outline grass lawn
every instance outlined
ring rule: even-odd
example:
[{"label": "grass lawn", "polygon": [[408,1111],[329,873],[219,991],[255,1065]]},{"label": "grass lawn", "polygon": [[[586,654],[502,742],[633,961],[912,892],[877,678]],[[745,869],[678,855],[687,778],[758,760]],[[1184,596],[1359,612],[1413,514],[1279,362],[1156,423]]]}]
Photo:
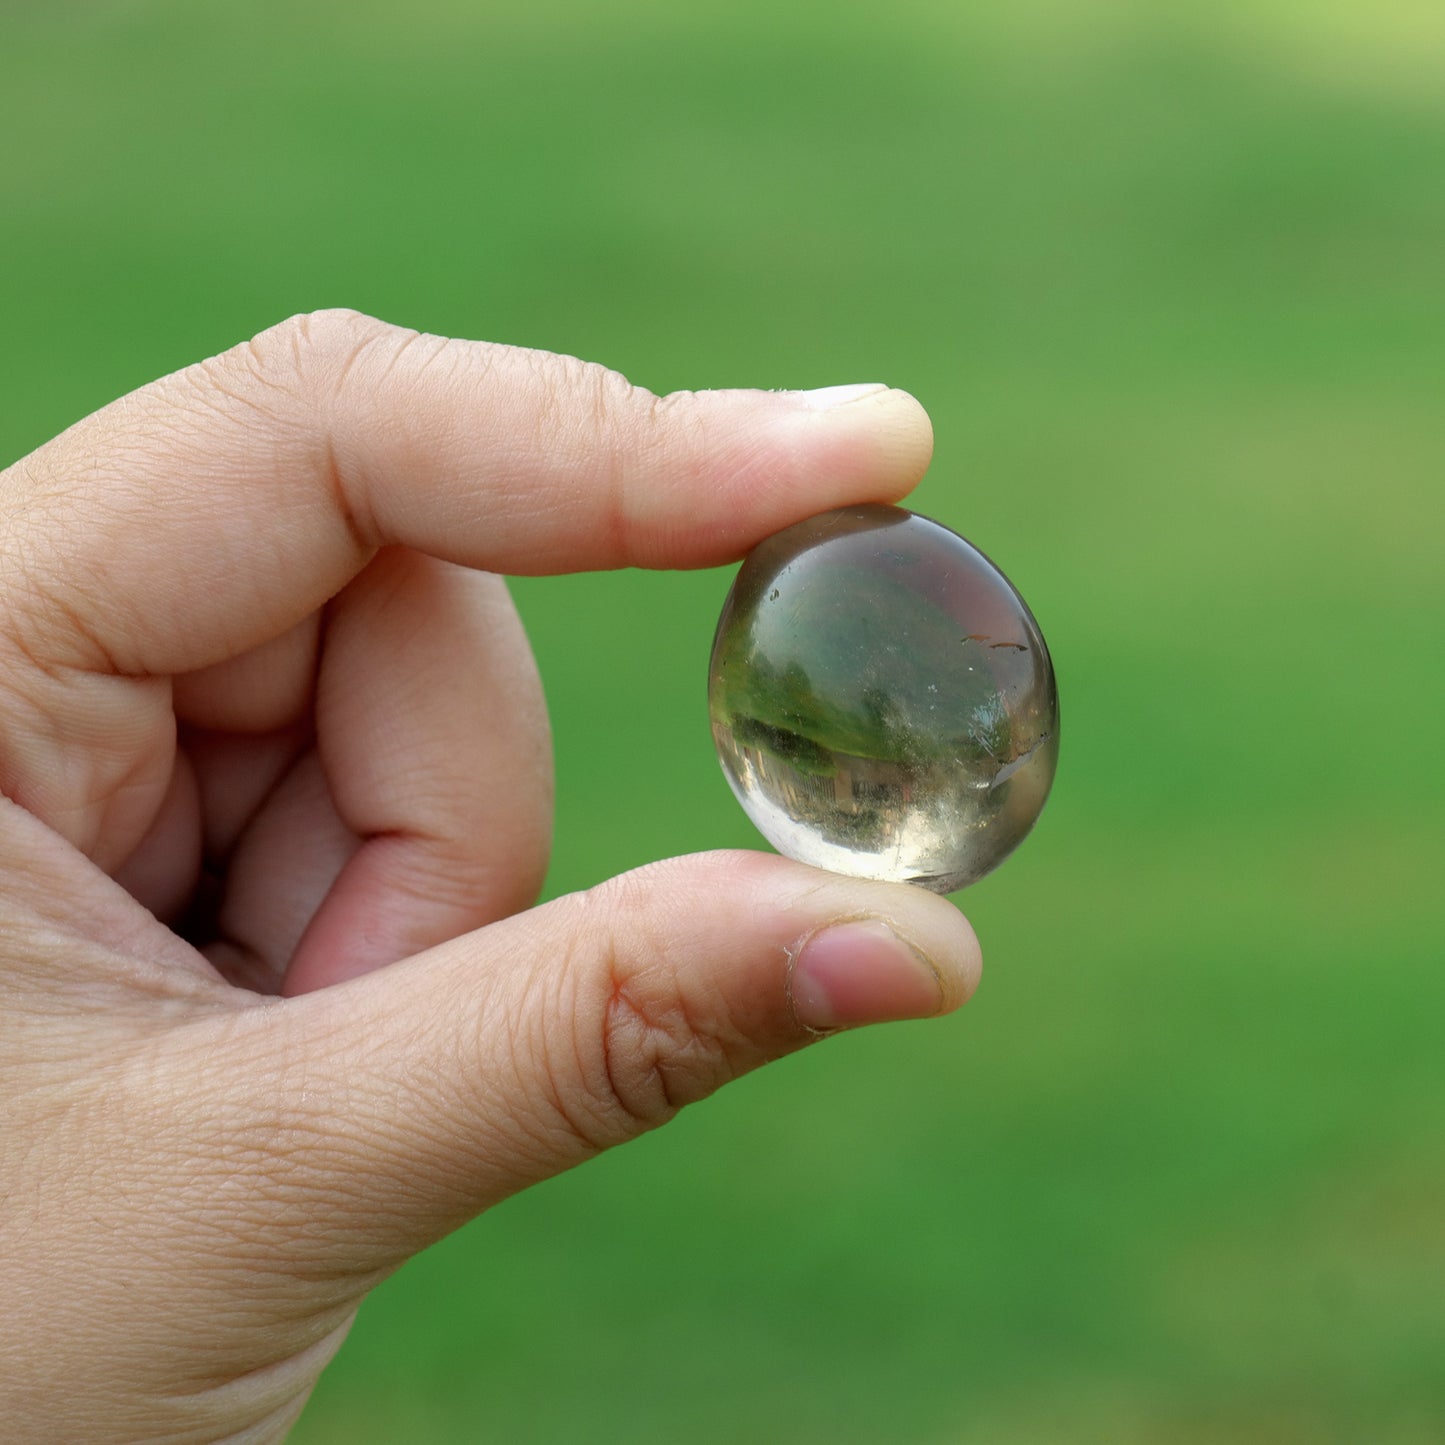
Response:
[{"label": "grass lawn", "polygon": [[[1445,362],[1445,19],[1429,4],[1076,0],[669,4],[474,6],[454,0],[218,6],[138,0],[5,9],[0,35],[0,464],[121,392],[306,308],[350,304],[409,326],[578,352],[655,389],[885,380],[916,392],[935,417],[937,458],[914,503],[977,541],[1030,599],[1059,667],[1064,741],[1054,800],[1017,858],[961,898],[985,943],[985,986],[960,1017],[836,1039],[698,1105],[665,1131],[512,1201],[433,1250],[375,1294],[293,1438],[301,1445],[593,1441],[865,1445],[1418,1445],[1445,1441],[1445,988],[1440,898]],[[515,589],[545,674],[557,737],[560,805],[551,894],[666,854],[760,843],[732,801],[711,752],[703,687],[713,624],[730,579],[716,573],[525,579]]]}]

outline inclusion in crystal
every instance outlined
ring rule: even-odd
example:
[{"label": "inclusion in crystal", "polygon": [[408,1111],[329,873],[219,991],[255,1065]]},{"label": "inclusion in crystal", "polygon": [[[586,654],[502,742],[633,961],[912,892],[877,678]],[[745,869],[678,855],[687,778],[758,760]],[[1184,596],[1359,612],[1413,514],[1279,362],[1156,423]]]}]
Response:
[{"label": "inclusion in crystal", "polygon": [[1027,605],[1002,573],[970,543],[938,523],[897,507],[862,505],[827,512],[786,529],[761,543],[744,561],[722,611],[711,656],[709,702],[713,736],[725,776],[745,811],[770,844],[789,857],[843,874],[915,883],[943,893],[967,886],[997,866],[1024,839],[1043,807],[1055,772],[1059,734],[1058,695],[1046,643]]}]

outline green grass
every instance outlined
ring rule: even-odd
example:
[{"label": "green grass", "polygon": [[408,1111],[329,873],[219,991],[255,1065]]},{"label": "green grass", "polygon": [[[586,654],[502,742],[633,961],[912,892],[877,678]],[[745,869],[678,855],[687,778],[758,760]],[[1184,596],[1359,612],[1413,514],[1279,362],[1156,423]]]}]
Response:
[{"label": "green grass", "polygon": [[[502,13],[453,1],[232,6],[136,3],[59,5],[0,18],[0,457],[8,461],[111,396],[305,308],[344,303],[428,329],[550,347],[606,361],[653,388],[886,381],[915,390],[935,416],[938,457],[915,502],[995,556],[1032,604],[1059,665],[1064,741],[1055,800],[1018,858],[962,899],[986,944],[985,987],[960,1018],[839,1039],[740,1084],[657,1135],[501,1207],[378,1291],[295,1435],[301,1445],[403,1441],[967,1442],[971,1445],[1405,1445],[1445,1441],[1445,970],[1441,970],[1441,486],[1445,447],[1445,53],[1431,6],[1283,3],[1143,7],[1109,0],[1004,5],[540,4]],[[712,760],[702,688],[727,575],[527,579],[515,588],[544,669],[558,736],[557,893],[664,854],[756,842]]]}]

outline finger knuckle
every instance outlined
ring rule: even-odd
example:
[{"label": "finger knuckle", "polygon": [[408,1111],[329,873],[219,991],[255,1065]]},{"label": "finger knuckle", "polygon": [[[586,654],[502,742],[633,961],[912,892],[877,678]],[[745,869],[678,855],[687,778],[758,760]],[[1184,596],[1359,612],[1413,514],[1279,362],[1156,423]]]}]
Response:
[{"label": "finger knuckle", "polygon": [[569,453],[581,461],[586,473],[578,478],[594,501],[598,524],[622,562],[630,560],[628,550],[637,500],[635,478],[640,443],[653,431],[657,398],[617,371],[573,357],[537,351],[525,353],[532,397],[533,445],[540,455],[555,452],[560,437]]},{"label": "finger knuckle", "polygon": [[617,470],[624,444],[639,412],[639,399],[648,396],[620,373],[598,364],[563,355],[537,351],[526,353],[527,367],[534,384],[536,443],[545,448],[553,444],[557,435],[586,437],[589,454],[595,458],[599,471],[609,475]]},{"label": "finger knuckle", "polygon": [[180,388],[173,400],[183,406],[189,404],[201,410],[261,414],[270,424],[288,417],[306,423],[338,395],[361,358],[393,339],[411,335],[359,312],[343,309],[331,309],[295,314],[222,353],[194,365],[170,380]]},{"label": "finger knuckle", "polygon": [[652,901],[638,895],[646,888],[620,881],[594,891],[592,907],[605,914],[590,933],[597,951],[590,962],[591,984],[575,1010],[572,1056],[578,1061],[577,1088],[566,1108],[574,1129],[595,1145],[620,1142],[667,1123],[684,1106],[708,1096],[739,1071],[735,1064],[739,1043],[713,999],[696,996],[678,977],[676,942],[657,923]]},{"label": "finger knuckle", "polygon": [[391,338],[403,339],[411,334],[354,310],[335,308],[295,314],[227,354],[254,378],[297,391],[313,399],[338,392],[360,359],[373,349],[386,345]]}]

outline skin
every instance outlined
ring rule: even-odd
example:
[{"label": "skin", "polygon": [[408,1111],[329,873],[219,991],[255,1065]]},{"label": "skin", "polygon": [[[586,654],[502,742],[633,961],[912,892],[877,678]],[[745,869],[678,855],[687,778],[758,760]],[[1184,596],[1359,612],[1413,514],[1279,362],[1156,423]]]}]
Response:
[{"label": "skin", "polygon": [[841,1027],[948,1012],[973,991],[980,963],[971,929],[947,901],[909,887],[845,880],[761,853],[718,853],[668,860],[535,908],[551,838],[551,752],[540,684],[500,574],[721,564],[785,525],[834,505],[902,497],[927,467],[932,433],[918,403],[896,390],[650,395],[605,369],[558,356],[410,333],[350,312],[303,316],[113,403],[0,475],[0,1394],[9,1442],[281,1441],[368,1290],[412,1255],[503,1197],[648,1130],[738,1075]]}]

